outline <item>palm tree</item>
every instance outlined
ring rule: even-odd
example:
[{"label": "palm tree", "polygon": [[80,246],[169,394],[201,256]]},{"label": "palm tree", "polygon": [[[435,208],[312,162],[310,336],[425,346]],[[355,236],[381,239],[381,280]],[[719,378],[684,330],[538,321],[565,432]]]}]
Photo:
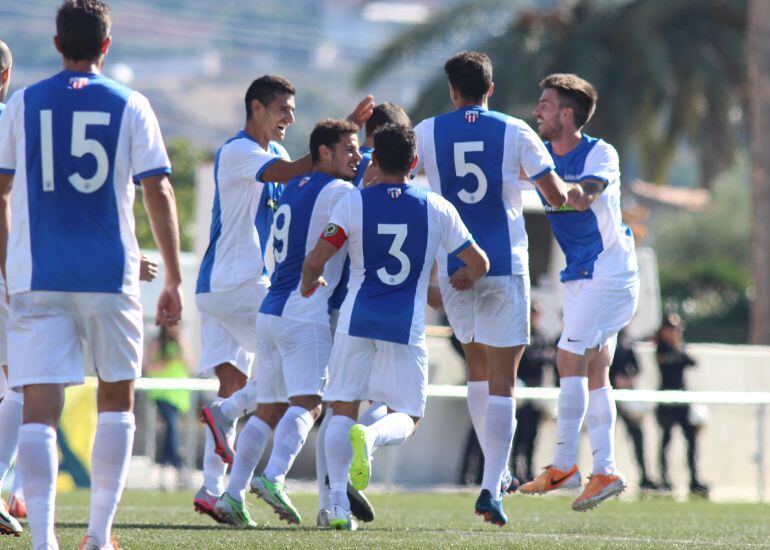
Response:
[{"label": "palm tree", "polygon": [[756,291],[751,310],[751,326],[750,341],[756,344],[770,344],[770,216],[770,158],[767,153],[767,133],[770,128],[770,3],[765,0],[750,0],[748,11],[748,28],[747,51],[748,71],[751,132],[752,200],[752,241],[753,269]]},{"label": "palm tree", "polygon": [[[521,9],[511,17],[511,3],[488,0],[465,2],[400,35],[361,70],[358,81],[362,87],[399,62],[439,41],[470,34],[470,45],[489,54],[495,66],[496,93],[491,102],[499,110],[527,116],[537,95],[536,81],[553,72],[576,72],[594,83],[602,94],[600,108],[590,130],[617,144],[622,151],[637,153],[643,177],[662,183],[670,167],[678,144],[686,139],[699,151],[701,184],[709,189],[715,177],[732,163],[736,148],[742,137],[739,124],[745,97],[744,37],[745,33],[745,0],[634,0],[627,2],[580,0],[571,6],[551,9]],[[411,112],[415,121],[449,108],[444,77],[440,72],[425,86]],[[480,21],[493,26],[492,32],[474,42],[471,30],[479,27]]]}]

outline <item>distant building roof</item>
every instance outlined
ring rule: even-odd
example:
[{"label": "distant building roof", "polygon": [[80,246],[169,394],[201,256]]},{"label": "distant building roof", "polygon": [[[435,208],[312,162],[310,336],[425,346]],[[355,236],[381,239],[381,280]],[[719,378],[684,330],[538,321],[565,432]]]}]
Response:
[{"label": "distant building roof", "polygon": [[631,192],[638,198],[647,200],[655,203],[672,207],[685,209],[691,211],[702,211],[708,204],[710,200],[710,194],[708,190],[662,185],[658,185],[640,180],[636,180],[631,183],[630,188]]}]

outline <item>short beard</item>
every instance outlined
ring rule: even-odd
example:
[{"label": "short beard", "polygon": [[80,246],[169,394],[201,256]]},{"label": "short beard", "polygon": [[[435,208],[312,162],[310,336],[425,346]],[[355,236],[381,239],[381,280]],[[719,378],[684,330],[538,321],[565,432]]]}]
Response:
[{"label": "short beard", "polygon": [[561,137],[564,128],[563,125],[556,122],[551,129],[541,132],[541,139],[549,141],[553,141]]}]

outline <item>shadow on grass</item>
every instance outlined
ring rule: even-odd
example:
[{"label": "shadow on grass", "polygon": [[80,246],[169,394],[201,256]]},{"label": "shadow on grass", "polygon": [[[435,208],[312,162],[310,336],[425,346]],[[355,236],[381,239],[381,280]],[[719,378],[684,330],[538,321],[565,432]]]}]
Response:
[{"label": "shadow on grass", "polygon": [[[335,532],[330,529],[321,529],[311,526],[283,526],[261,525],[250,528],[244,528],[232,526],[216,525],[153,524],[149,523],[115,523],[112,528],[126,530],[145,530],[149,529],[158,530],[195,531],[224,531],[247,532],[304,532],[308,533],[329,532]],[[455,530],[443,528],[417,527],[419,528],[377,527],[365,525],[365,532],[422,532],[426,533],[435,532],[447,533],[455,531],[465,533],[476,531],[483,531],[485,526],[471,529],[461,529]],[[56,528],[87,529],[89,524],[85,522],[56,522]]]}]

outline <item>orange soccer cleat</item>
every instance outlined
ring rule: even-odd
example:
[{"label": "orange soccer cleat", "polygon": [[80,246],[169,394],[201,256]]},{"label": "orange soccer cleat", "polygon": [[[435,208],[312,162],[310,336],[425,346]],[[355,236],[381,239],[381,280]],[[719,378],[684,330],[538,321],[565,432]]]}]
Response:
[{"label": "orange soccer cleat", "polygon": [[608,475],[602,474],[594,474],[589,477],[589,482],[580,496],[572,503],[572,509],[576,511],[586,511],[595,507],[604,500],[612,496],[618,495],[626,489],[627,485],[623,476],[618,472]]},{"label": "orange soccer cleat", "polygon": [[99,545],[93,537],[86,535],[81,541],[78,547],[78,550],[119,550],[118,542],[114,539],[111,539],[109,543],[105,545]]},{"label": "orange soccer cleat", "polygon": [[543,494],[558,489],[572,489],[580,487],[581,483],[581,477],[576,464],[568,470],[562,470],[557,468],[552,465],[548,465],[543,472],[533,480],[523,485],[519,488],[519,492],[526,494]]},{"label": "orange soccer cleat", "polygon": [[23,498],[12,494],[9,500],[7,508],[10,514],[14,517],[18,519],[22,519],[27,517],[27,512],[25,502]]}]

